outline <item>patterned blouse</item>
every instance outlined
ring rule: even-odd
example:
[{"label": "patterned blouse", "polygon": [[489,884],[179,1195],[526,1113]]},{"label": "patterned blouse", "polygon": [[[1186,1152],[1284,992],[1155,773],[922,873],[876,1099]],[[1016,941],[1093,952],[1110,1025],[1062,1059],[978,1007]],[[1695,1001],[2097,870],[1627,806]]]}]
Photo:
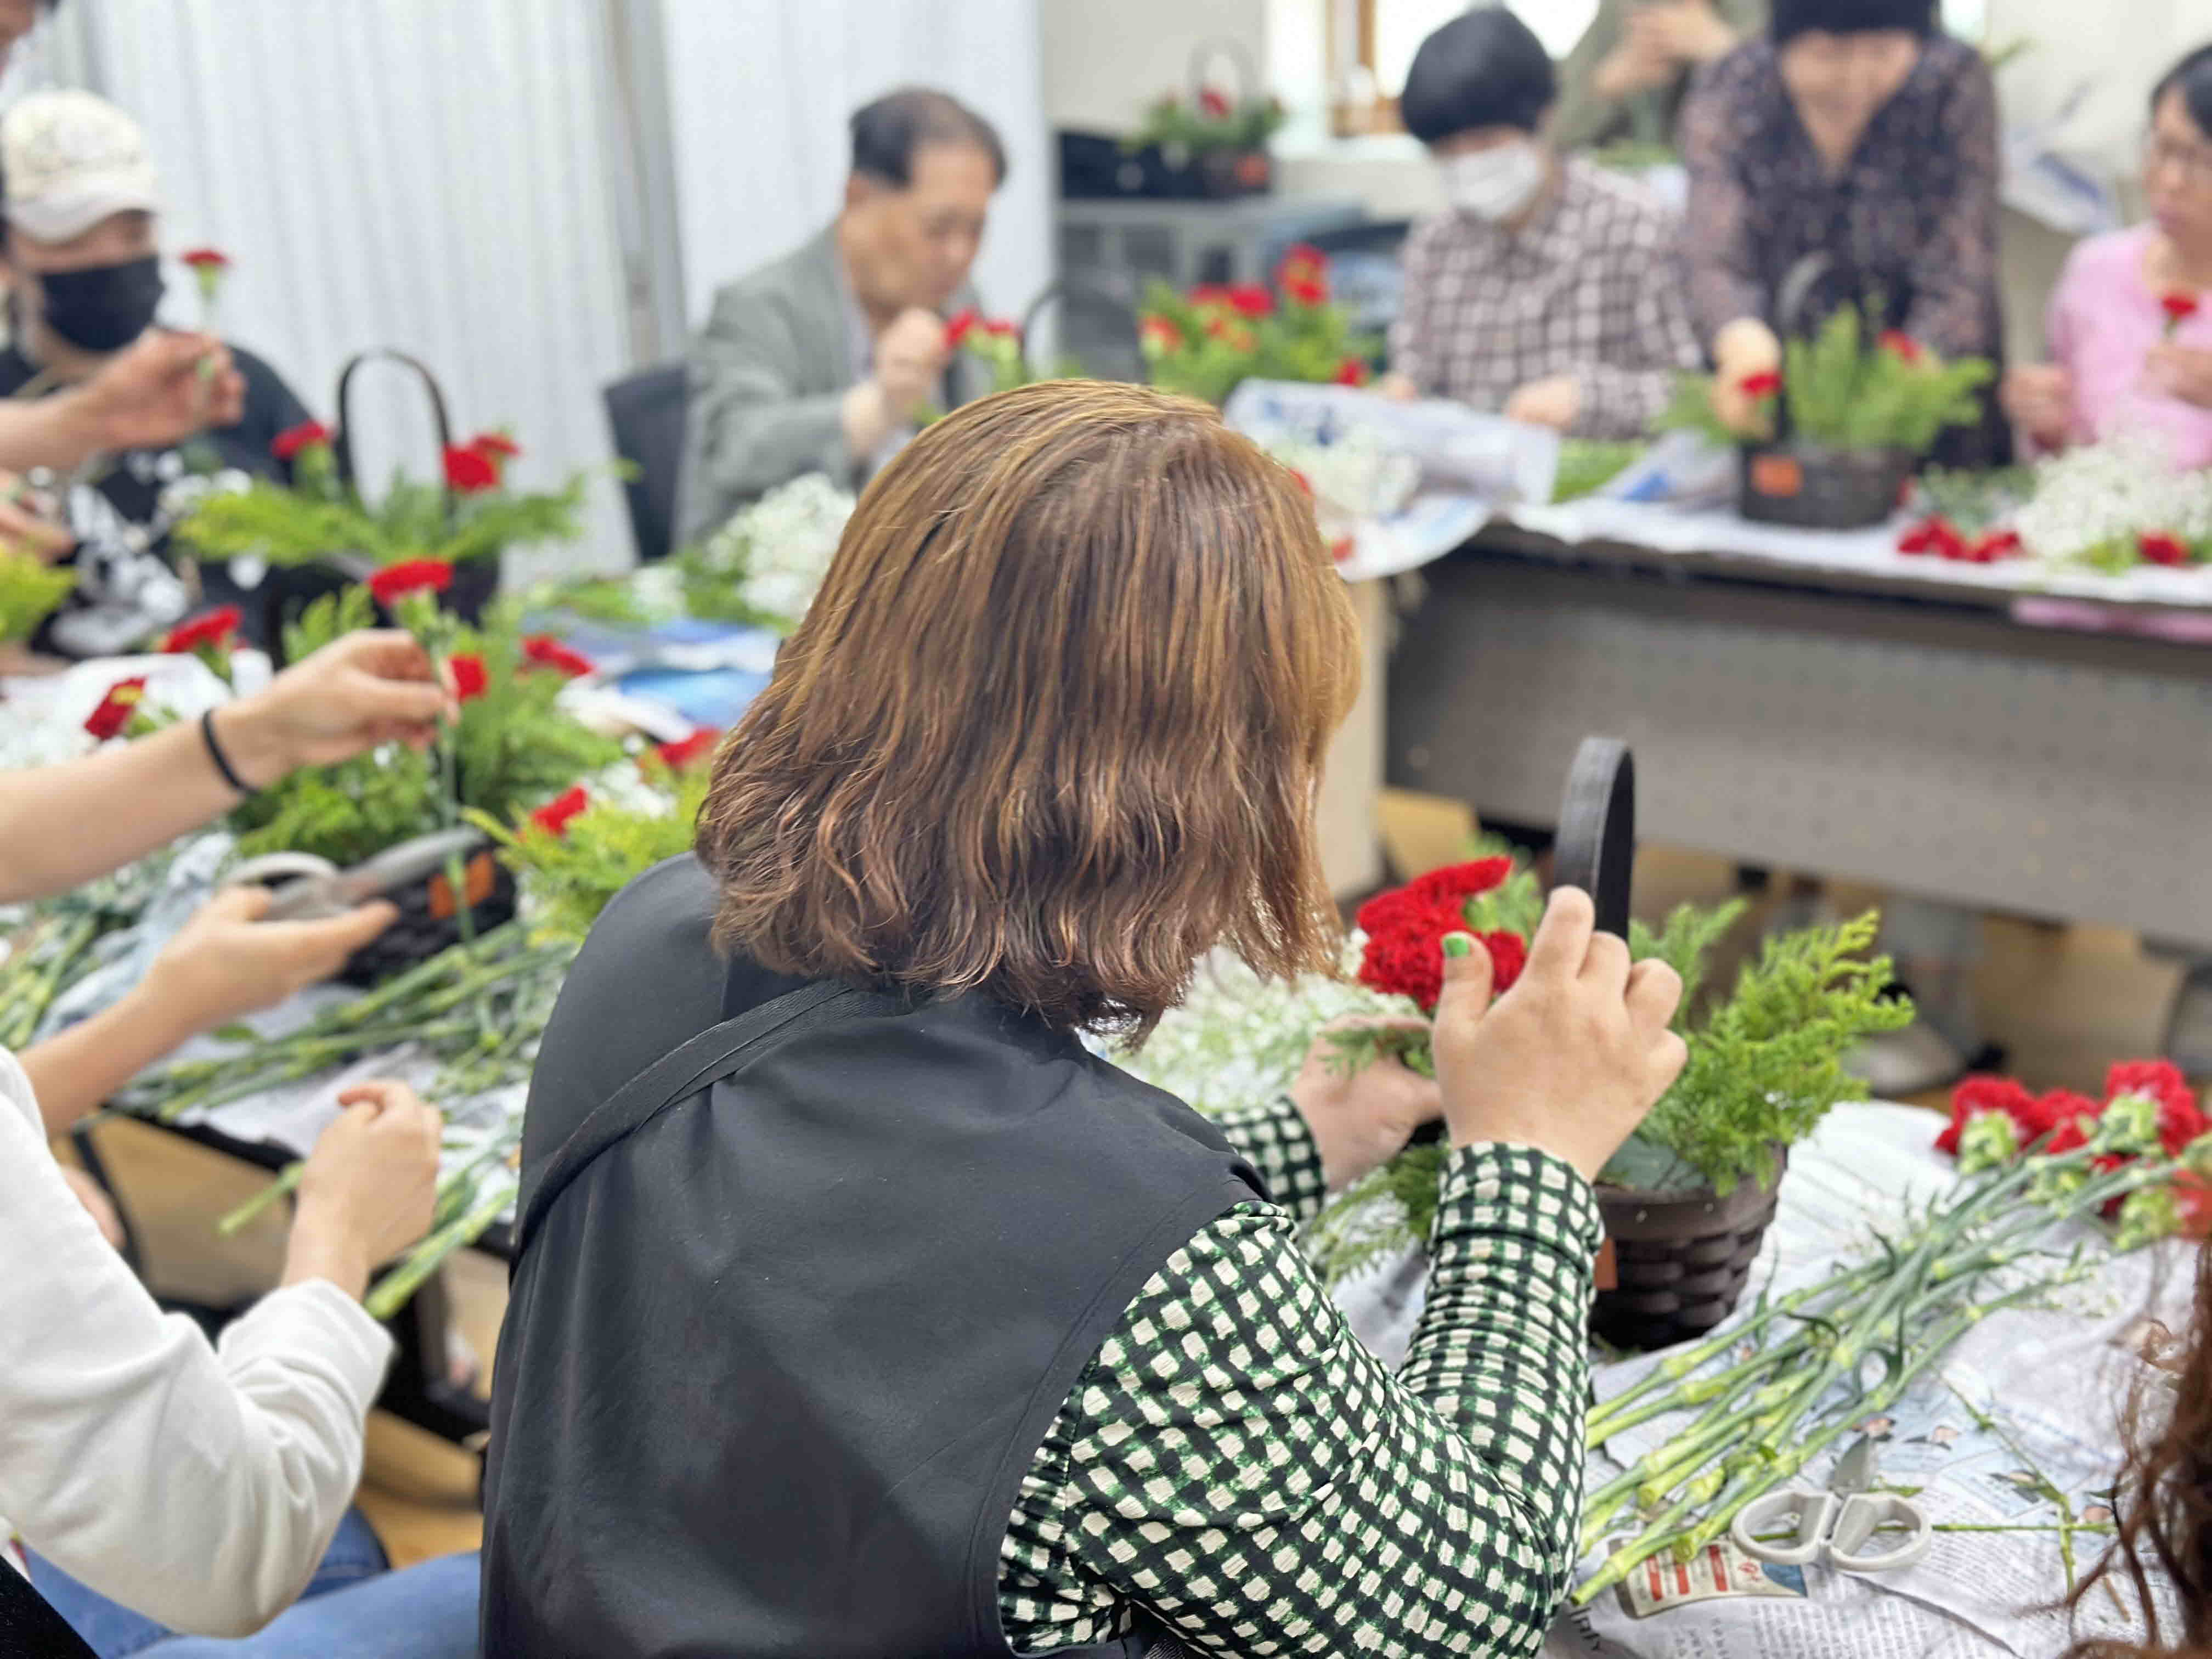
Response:
[{"label": "patterned blouse", "polygon": [[1683,300],[1676,249],[1679,224],[1640,185],[1571,157],[1565,161],[1554,197],[1533,222],[1514,232],[1456,211],[1425,221],[1409,237],[1403,253],[1404,299],[1389,338],[1392,368],[1413,380],[1425,395],[1449,398],[1494,413],[1523,385],[1556,376],[1571,376],[1580,386],[1581,405],[1571,435],[1619,439],[1639,436],[1671,399],[1677,374],[1700,366],[1701,354]]},{"label": "patterned blouse", "polygon": [[1121,1639],[1143,1614],[1192,1652],[1224,1659],[1353,1653],[1389,1659],[1534,1655],[1575,1565],[1583,1483],[1588,1289],[1601,1229],[1592,1191],[1568,1165],[1529,1149],[1486,1145],[1454,1152],[1443,1173],[1427,1304],[1402,1370],[1394,1377],[1354,1337],[1309,1267],[1293,1237],[1324,1196],[1318,1154],[1297,1108],[1282,1100],[1220,1124],[1279,1201],[1240,1205],[1193,1237],[1146,1285],[1073,1390],[1025,1475],[1000,1555],[1000,1616],[1006,1639],[1019,1653]]},{"label": "patterned blouse", "polygon": [[[1832,172],[1814,143],[1783,80],[1777,50],[1766,37],[1747,43],[1714,65],[1696,85],[1682,112],[1680,142],[1690,177],[1688,248],[1690,304],[1702,342],[1738,318],[1760,317],[1784,333],[1803,333],[1846,299],[1882,300],[1884,320],[1945,356],[2001,356],[2002,324],[1998,293],[1998,131],[1994,81],[1981,55],[1961,42],[1939,35],[1927,40],[1904,84],[1873,117],[1842,171]],[[1777,316],[1778,296],[1794,268],[1812,253],[1826,253],[1832,263],[1794,319]],[[1988,447],[2005,444],[2003,424],[1993,418],[1983,430],[1952,434],[1950,465],[1998,459]]]}]

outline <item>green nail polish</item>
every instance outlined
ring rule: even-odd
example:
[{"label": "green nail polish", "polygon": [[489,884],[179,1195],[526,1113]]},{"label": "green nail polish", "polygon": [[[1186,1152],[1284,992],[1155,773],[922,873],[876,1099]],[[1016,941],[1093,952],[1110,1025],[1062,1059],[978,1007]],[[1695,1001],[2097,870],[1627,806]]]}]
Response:
[{"label": "green nail polish", "polygon": [[1462,958],[1471,955],[1474,947],[1474,939],[1466,933],[1455,932],[1445,935],[1442,941],[1443,951],[1448,957]]}]

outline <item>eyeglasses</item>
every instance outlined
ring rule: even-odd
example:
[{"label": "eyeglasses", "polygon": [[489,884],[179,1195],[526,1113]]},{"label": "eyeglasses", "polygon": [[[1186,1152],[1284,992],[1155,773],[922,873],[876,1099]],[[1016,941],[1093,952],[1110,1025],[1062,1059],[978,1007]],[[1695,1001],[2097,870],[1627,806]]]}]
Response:
[{"label": "eyeglasses", "polygon": [[2212,149],[2199,144],[2175,142],[2154,132],[2145,136],[2142,149],[2142,165],[2146,173],[2154,173],[2170,165],[2189,185],[2212,188]]}]

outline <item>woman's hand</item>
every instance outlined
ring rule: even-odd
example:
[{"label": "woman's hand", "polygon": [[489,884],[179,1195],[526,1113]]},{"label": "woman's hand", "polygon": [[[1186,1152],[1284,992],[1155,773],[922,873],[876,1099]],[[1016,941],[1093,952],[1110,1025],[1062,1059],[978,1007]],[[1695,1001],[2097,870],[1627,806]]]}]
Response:
[{"label": "woman's hand", "polygon": [[2000,402],[2005,414],[2039,447],[2054,449],[2064,447],[2072,433],[2073,398],[2070,377],[2065,369],[2056,365],[2022,365],[2008,371],[2000,386]]},{"label": "woman's hand", "polygon": [[1783,362],[1782,345],[1771,328],[1758,319],[1745,318],[1729,324],[1717,333],[1713,345],[1716,369],[1712,382],[1711,401],[1716,417],[1729,430],[1745,436],[1763,436],[1759,398],[1743,391],[1744,382],[1754,376],[1778,371]]},{"label": "woman's hand", "polygon": [[2173,398],[2199,408],[2212,409],[2212,350],[2163,342],[2153,347],[2145,360],[2143,384],[2155,393]]},{"label": "woman's hand", "polygon": [[210,335],[154,328],[107,362],[72,395],[79,404],[91,447],[115,450],[170,445],[200,431],[236,424],[244,410],[245,382],[226,345]]},{"label": "woman's hand", "polygon": [[428,1231],[434,1206],[442,1119],[403,1082],[364,1081],[340,1093],[339,1103],[349,1109],[320,1136],[302,1172],[283,1281],[287,1285],[316,1277],[325,1278],[357,1299],[365,1291],[370,1271],[398,1255]]},{"label": "woman's hand", "polygon": [[1679,975],[1657,960],[1631,964],[1627,945],[1614,935],[1595,933],[1592,900],[1577,889],[1555,890],[1530,945],[1527,966],[1511,989],[1491,1006],[1491,958],[1480,943],[1462,933],[1447,939],[1444,983],[1436,1018],[1435,1050],[1445,1119],[1455,1146],[1493,1141],[1532,1146],[1561,1158],[1592,1181],[1683,1069],[1686,1044],[1668,1027],[1683,991]]},{"label": "woman's hand", "polygon": [[1582,410],[1582,392],[1579,382],[1573,375],[1559,375],[1528,383],[1516,389],[1508,398],[1502,412],[1510,419],[1565,433]]},{"label": "woman's hand", "polygon": [[276,1004],[336,974],[350,955],[380,934],[398,915],[396,907],[380,899],[329,920],[271,922],[258,921],[272,900],[270,891],[258,886],[241,886],[218,892],[181,929],[155,959],[141,989],[153,1012],[178,1042]]},{"label": "woman's hand", "polygon": [[434,738],[438,719],[459,712],[422,645],[399,630],[360,630],[338,639],[277,675],[263,690],[220,708],[214,715],[218,740],[246,783],[263,787],[301,766],[332,764],[390,741],[424,747]]},{"label": "woman's hand", "polygon": [[1394,1057],[1346,1073],[1340,1069],[1331,1034],[1362,1027],[1426,1038],[1431,1027],[1419,1020],[1344,1021],[1324,1030],[1311,1045],[1300,1073],[1288,1091],[1316,1140],[1328,1189],[1338,1192],[1398,1155],[1415,1129],[1441,1115],[1441,1094],[1436,1080],[1420,1076]]},{"label": "woman's hand", "polygon": [[75,537],[67,528],[44,516],[23,480],[13,472],[0,471],[0,546],[26,550],[50,564],[75,546]]}]

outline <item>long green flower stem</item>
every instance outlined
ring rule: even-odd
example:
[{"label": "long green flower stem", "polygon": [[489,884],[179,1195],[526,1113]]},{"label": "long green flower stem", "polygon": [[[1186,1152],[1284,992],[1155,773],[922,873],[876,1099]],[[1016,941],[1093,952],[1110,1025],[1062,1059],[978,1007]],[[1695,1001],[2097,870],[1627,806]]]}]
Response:
[{"label": "long green flower stem", "polygon": [[370,1290],[362,1305],[372,1316],[382,1321],[392,1317],[451,1255],[477,1239],[514,1202],[519,1188],[514,1182],[495,1182],[481,1193],[467,1212],[431,1233]]},{"label": "long green flower stem", "polygon": [[21,957],[10,959],[0,974],[0,1045],[16,1050],[29,1045],[47,1009],[73,977],[72,972],[100,933],[100,922],[91,916],[78,916],[37,928],[22,944]]},{"label": "long green flower stem", "polygon": [[[1784,1448],[1781,1436],[1795,1425],[1795,1417],[1774,1423],[1749,1444],[1740,1449],[1719,1469],[1703,1475],[1674,1504],[1647,1523],[1643,1531],[1613,1553],[1600,1570],[1574,1591],[1573,1602],[1582,1606],[1624,1578],[1641,1563],[1673,1544],[1682,1555],[1692,1555],[1724,1533],[1746,1505],[1787,1482],[1853,1425],[1895,1405],[1911,1383],[1987,1316],[2085,1275],[2086,1270],[2077,1267],[2051,1279],[2039,1281],[1968,1308],[1936,1334],[1911,1361],[1895,1369],[1885,1382],[1868,1395],[1840,1402],[1842,1407],[1809,1436]],[[1674,1529],[1692,1511],[1710,1504],[1705,1517],[1677,1540]]]},{"label": "long green flower stem", "polygon": [[296,1190],[305,1170],[305,1161],[296,1161],[286,1166],[255,1195],[220,1218],[216,1224],[217,1235],[226,1237],[235,1236],[283,1197]]},{"label": "long green flower stem", "polygon": [[[1670,1443],[1656,1449],[1591,1496],[1585,1510],[1583,1548],[1592,1547],[1631,1498],[1649,1508],[1739,1442],[1739,1431],[1753,1426],[1753,1442],[1771,1441],[1778,1429],[1793,1423],[1834,1384],[1854,1374],[1875,1339],[1887,1334],[1893,1314],[1901,1370],[1907,1336],[1931,1315],[1989,1272],[2017,1261],[2026,1252],[2014,1244],[2081,1215],[2093,1214],[2108,1200],[2172,1176],[2172,1161],[2142,1159],[2085,1182],[2051,1208],[2041,1205],[2001,1220],[1995,1231],[1961,1251],[1941,1255],[1996,1203],[2041,1175],[2086,1169],[2100,1151],[2088,1146],[2073,1153],[2009,1167],[1923,1221],[1921,1236],[1909,1251],[1889,1249],[1876,1269],[1888,1277],[1882,1294],[1831,1338],[1820,1367],[1777,1399],[1778,1384],[1750,1387],[1785,1359],[1796,1358],[1814,1345],[1796,1336],[1773,1351],[1773,1364],[1749,1362],[1730,1370],[1737,1389],[1719,1394],[1719,1404]],[[1693,1379],[1637,1413],[1641,1419],[1713,1396],[1710,1390],[1689,1398],[1700,1379]],[[1809,1302],[1842,1280],[1863,1278],[1864,1270],[1850,1270],[1813,1291]],[[1601,1425],[1605,1434],[1619,1433],[1624,1423],[1618,1418]],[[1697,1352],[1709,1353],[1719,1345],[1710,1340]]]}]

